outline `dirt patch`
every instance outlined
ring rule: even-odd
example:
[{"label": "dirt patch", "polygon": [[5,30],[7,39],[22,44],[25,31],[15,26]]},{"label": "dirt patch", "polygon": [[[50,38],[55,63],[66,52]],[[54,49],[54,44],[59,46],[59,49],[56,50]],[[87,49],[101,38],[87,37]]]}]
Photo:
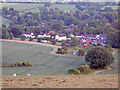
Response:
[{"label": "dirt patch", "polygon": [[24,88],[22,87],[27,88],[118,88],[118,75],[116,74],[102,75],[104,74],[100,75],[94,74],[91,74],[87,75],[63,75],[47,76],[15,76],[17,77],[9,76],[3,76],[2,79],[3,77],[2,87],[5,88],[11,88],[9,87],[16,88]]}]

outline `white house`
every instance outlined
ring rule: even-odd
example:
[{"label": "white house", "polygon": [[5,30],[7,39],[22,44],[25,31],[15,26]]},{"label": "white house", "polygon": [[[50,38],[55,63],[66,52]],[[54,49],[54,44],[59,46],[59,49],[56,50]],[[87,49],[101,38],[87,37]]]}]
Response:
[{"label": "white house", "polygon": [[52,36],[49,34],[40,34],[36,36],[39,38],[50,37]]},{"label": "white house", "polygon": [[31,32],[23,32],[23,35],[27,38],[31,38],[29,37],[34,38],[35,38],[35,35]]},{"label": "white house", "polygon": [[66,40],[67,39],[65,34],[58,34],[55,36],[55,40],[59,41]]}]

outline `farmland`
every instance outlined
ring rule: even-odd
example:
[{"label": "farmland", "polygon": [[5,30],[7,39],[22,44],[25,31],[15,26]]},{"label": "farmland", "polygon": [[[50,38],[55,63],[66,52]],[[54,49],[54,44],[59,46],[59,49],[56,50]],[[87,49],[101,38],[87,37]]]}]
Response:
[{"label": "farmland", "polygon": [[9,5],[8,3],[3,3],[2,7],[6,7],[11,8],[11,7],[15,9],[15,10],[22,11],[23,11],[34,8],[40,8],[38,7],[43,6],[43,4],[32,4],[20,3],[16,3],[18,4],[13,3]]},{"label": "farmland", "polygon": [[[15,9],[15,10],[29,12],[30,11],[35,13],[39,12],[39,7],[44,6],[44,4],[34,4],[20,3],[4,3],[3,2],[2,7],[6,7],[11,8],[11,7]],[[53,8],[51,9],[58,8],[60,10],[70,11],[77,10],[77,7],[76,9],[75,5],[59,4],[53,4],[49,7],[47,8],[49,9]]]},{"label": "farmland", "polygon": [[28,61],[32,63],[34,65],[31,67],[2,67],[3,75],[13,75],[11,74],[15,73],[19,75],[25,75],[29,73],[33,75],[48,75],[63,74],[67,74],[67,70],[70,68],[74,68],[80,65],[85,64],[84,57],[72,56],[66,56],[54,55],[49,53],[52,49],[52,48],[44,46],[31,44],[24,43],[12,42],[3,41],[2,44],[2,50],[3,48],[2,55],[3,63],[7,63],[14,62],[12,63],[20,61],[23,62]]}]

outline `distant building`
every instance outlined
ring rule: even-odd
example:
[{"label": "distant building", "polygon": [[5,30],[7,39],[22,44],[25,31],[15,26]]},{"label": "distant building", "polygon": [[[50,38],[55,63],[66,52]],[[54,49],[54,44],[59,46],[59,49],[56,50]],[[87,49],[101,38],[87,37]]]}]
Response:
[{"label": "distant building", "polygon": [[66,40],[67,39],[65,34],[58,34],[55,36],[55,40],[59,41]]},{"label": "distant building", "polygon": [[38,38],[42,38],[46,37],[50,38],[51,36],[49,33],[45,34],[42,33],[37,35]]},{"label": "distant building", "polygon": [[31,38],[29,37],[34,38],[35,38],[35,35],[31,32],[24,32],[21,34],[25,35],[26,38]]}]

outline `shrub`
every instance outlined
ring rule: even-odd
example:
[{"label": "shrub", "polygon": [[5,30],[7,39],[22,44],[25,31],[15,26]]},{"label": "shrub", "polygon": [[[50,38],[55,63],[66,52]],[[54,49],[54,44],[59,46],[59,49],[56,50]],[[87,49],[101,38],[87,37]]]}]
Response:
[{"label": "shrub", "polygon": [[61,49],[63,48],[58,48],[57,52],[58,50],[58,52],[63,50]]},{"label": "shrub", "polygon": [[79,42],[79,39],[77,38],[72,38],[70,42],[70,45],[76,47],[74,46],[78,46]]},{"label": "shrub", "polygon": [[91,69],[89,66],[90,65],[82,65],[76,68],[83,74],[87,74],[93,71]]},{"label": "shrub", "polygon": [[33,37],[32,39],[30,36],[29,41],[33,41]]},{"label": "shrub", "polygon": [[67,46],[62,46],[62,49],[66,51],[68,50]]},{"label": "shrub", "polygon": [[11,39],[13,39],[13,34],[14,33],[10,32],[9,37]]},{"label": "shrub", "polygon": [[22,62],[17,62],[16,65],[18,66],[22,66],[23,65]]},{"label": "shrub", "polygon": [[67,45],[65,41],[62,41],[61,44],[61,46],[66,46]]},{"label": "shrub", "polygon": [[37,42],[40,42],[42,39],[43,38],[37,38]]},{"label": "shrub", "polygon": [[10,66],[13,67],[16,65],[14,63],[10,63]]},{"label": "shrub", "polygon": [[54,45],[56,44],[56,40],[52,39],[51,40],[50,42]]},{"label": "shrub", "polygon": [[24,36],[26,35],[21,34],[20,37],[21,40],[24,41],[26,37]]},{"label": "shrub", "polygon": [[80,74],[80,71],[75,69],[69,69],[68,72],[69,74],[73,74],[76,75]]},{"label": "shrub", "polygon": [[98,46],[94,47],[96,48],[92,48],[88,51],[86,56],[85,57],[85,61],[89,63],[87,64],[89,64],[91,68],[97,69],[104,68],[112,63],[113,63],[114,59],[112,54],[107,51],[106,48]]},{"label": "shrub", "polygon": [[78,52],[80,55],[84,56],[86,51],[83,49],[79,49]]}]

